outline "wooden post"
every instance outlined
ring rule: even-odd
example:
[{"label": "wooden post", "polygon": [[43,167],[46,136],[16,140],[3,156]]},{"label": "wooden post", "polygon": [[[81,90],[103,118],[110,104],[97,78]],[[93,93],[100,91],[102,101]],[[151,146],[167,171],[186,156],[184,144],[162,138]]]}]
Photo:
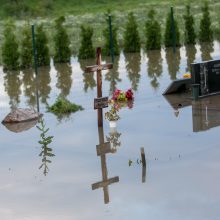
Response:
[{"label": "wooden post", "polygon": [[144,149],[142,146],[141,150],[141,154],[142,168],[142,182],[143,184],[146,180],[146,161]]},{"label": "wooden post", "polygon": [[33,24],[32,27],[32,43],[33,51],[34,61],[35,75],[36,79],[35,77],[36,83],[36,93],[37,105],[37,109],[38,113],[40,111],[39,102],[38,86],[38,71],[37,56],[36,46],[35,37],[35,29]]},{"label": "wooden post", "polygon": [[104,198],[104,202],[105,204],[109,203],[109,194],[108,187],[109,185],[114,183],[119,182],[119,178],[120,177],[116,176],[112,178],[108,178],[108,174],[106,160],[106,155],[107,153],[111,153],[111,147],[109,142],[104,143],[104,134],[103,127],[98,127],[99,137],[99,145],[96,146],[97,152],[97,156],[100,156],[101,162],[102,177],[102,181],[92,184],[92,190],[98,189],[99,188],[103,188]]},{"label": "wooden post", "polygon": [[[102,97],[102,78],[101,69],[98,69],[97,72],[97,97],[100,98]],[[101,127],[103,126],[103,112],[102,108],[100,109],[98,109],[98,126]],[[97,53],[96,58],[96,64],[97,66],[101,66],[101,48],[99,47],[96,52]]]},{"label": "wooden post", "polygon": [[[101,49],[102,48],[98,47],[96,53],[96,65],[92,66],[87,66],[85,70],[85,72],[97,72],[97,97],[98,99],[102,98],[102,70],[106,70],[114,68],[112,63],[108,64],[102,64],[101,55]],[[98,125],[99,127],[103,127],[103,109],[101,108],[107,107],[106,103],[104,103],[104,105],[97,108],[98,114]]]}]

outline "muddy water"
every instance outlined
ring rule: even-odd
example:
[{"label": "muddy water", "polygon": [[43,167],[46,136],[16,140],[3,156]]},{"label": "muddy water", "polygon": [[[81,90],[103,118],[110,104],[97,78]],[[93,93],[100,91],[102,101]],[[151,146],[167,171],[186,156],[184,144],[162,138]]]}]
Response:
[{"label": "muddy water", "polygon": [[[42,149],[39,143],[41,132],[35,126],[28,130],[18,133],[12,132],[0,124],[0,171],[1,175],[0,188],[0,216],[2,220],[54,220],[121,219],[128,219],[183,220],[208,219],[215,220],[219,219],[220,189],[220,161],[219,135],[220,129],[220,103],[217,97],[204,100],[198,103],[182,102],[181,108],[176,107],[181,97],[170,97],[166,99],[161,95],[171,81],[182,76],[189,68],[190,62],[219,58],[219,43],[215,42],[214,45],[207,45],[177,49],[175,57],[171,50],[154,51],[140,54],[122,54],[116,58],[113,71],[103,71],[103,95],[110,95],[115,88],[126,89],[130,88],[134,89],[135,99],[132,109],[126,108],[121,109],[120,114],[121,119],[117,124],[117,130],[111,131],[106,120],[103,129],[97,129],[97,113],[93,109],[93,100],[96,95],[96,82],[94,74],[87,74],[83,72],[84,66],[93,64],[94,60],[79,62],[74,57],[70,66],[63,64],[40,69],[39,82],[40,110],[44,115],[45,126],[50,129],[46,136],[53,136],[52,143]],[[4,73],[1,68],[0,77],[0,116],[2,120],[12,107],[36,107],[34,75],[32,71]],[[56,97],[61,94],[65,96],[72,101],[83,106],[86,110],[73,114],[67,118],[59,119],[46,111],[46,105],[53,103]],[[145,172],[140,161],[140,147],[144,147],[147,161]],[[97,146],[108,141],[112,142],[105,149],[104,153],[99,151]]]}]

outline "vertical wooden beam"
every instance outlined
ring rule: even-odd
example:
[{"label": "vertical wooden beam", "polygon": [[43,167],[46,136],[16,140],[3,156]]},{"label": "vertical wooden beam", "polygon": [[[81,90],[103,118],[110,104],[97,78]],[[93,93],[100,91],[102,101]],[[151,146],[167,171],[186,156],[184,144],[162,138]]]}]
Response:
[{"label": "vertical wooden beam", "polygon": [[141,150],[141,154],[142,168],[142,182],[143,184],[146,180],[146,161],[144,149],[142,146]]},{"label": "vertical wooden beam", "polygon": [[[102,97],[102,79],[101,68],[97,70],[97,96],[98,98]],[[103,127],[103,111],[102,109],[98,109],[98,125],[99,127]],[[98,47],[96,53],[96,65],[101,66],[101,49],[102,48]]]}]

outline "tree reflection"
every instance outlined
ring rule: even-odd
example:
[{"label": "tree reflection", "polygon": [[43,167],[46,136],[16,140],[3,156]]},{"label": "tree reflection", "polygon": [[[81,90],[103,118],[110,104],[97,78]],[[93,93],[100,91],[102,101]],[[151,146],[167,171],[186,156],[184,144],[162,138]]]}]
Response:
[{"label": "tree reflection", "polygon": [[28,105],[32,106],[33,108],[36,104],[36,87],[35,74],[33,70],[31,69],[27,69],[22,71],[23,73],[23,77],[22,77],[24,88],[24,94],[28,99],[27,101]]},{"label": "tree reflection", "polygon": [[170,76],[171,81],[172,80],[175,80],[177,77],[176,76],[179,71],[180,65],[181,56],[180,55],[180,48],[176,48],[176,52],[174,53],[172,48],[166,48],[166,59],[168,67],[168,72]]},{"label": "tree reflection", "polygon": [[94,79],[95,73],[85,73],[85,68],[86,66],[90,66],[95,64],[93,59],[88,60],[84,60],[82,59],[80,60],[79,61],[80,67],[83,73],[84,91],[87,92],[89,88],[90,89],[93,89],[96,85],[96,80]]},{"label": "tree reflection", "polygon": [[42,151],[41,152],[39,155],[41,158],[42,156],[42,163],[39,168],[40,169],[44,168],[43,169],[43,174],[46,176],[48,173],[49,169],[48,164],[51,163],[51,160],[48,159],[55,156],[56,155],[52,153],[53,150],[48,145],[52,143],[53,136],[47,136],[47,131],[48,133],[49,129],[48,127],[47,129],[45,123],[43,119],[42,118],[39,122],[39,126],[36,127],[41,131],[40,138],[41,136],[41,138],[39,142],[38,142],[41,146]]},{"label": "tree reflection", "polygon": [[162,66],[162,62],[161,51],[159,50],[149,50],[151,51],[147,51],[148,63],[148,70],[147,68],[148,75],[151,80],[151,84],[154,89],[157,89],[159,85],[158,78],[161,76],[163,67]]},{"label": "tree reflection", "polygon": [[47,104],[47,100],[49,97],[49,95],[51,91],[50,83],[51,83],[50,71],[50,67],[41,67],[40,69],[39,67],[38,78],[38,84],[39,96],[40,98],[42,103]]},{"label": "tree reflection", "polygon": [[9,104],[11,108],[12,109],[17,107],[20,102],[21,88],[20,72],[16,71],[7,71],[4,75],[4,84],[5,90],[8,95],[10,99]]},{"label": "tree reflection", "polygon": [[202,61],[212,60],[213,59],[211,55],[212,52],[214,52],[214,47],[213,42],[209,42],[211,43],[201,43],[200,45],[201,55]]},{"label": "tree reflection", "polygon": [[[110,82],[110,94],[111,94],[115,91],[117,87],[117,83],[120,82],[121,82],[121,80],[119,76],[119,62],[120,58],[118,55],[116,58],[115,56],[114,62],[113,69],[110,70],[106,73],[105,78],[106,80]],[[108,60],[105,62],[109,63]]]},{"label": "tree reflection", "polygon": [[60,95],[64,96],[62,97],[67,97],[69,95],[72,84],[72,80],[71,76],[72,72],[71,67],[69,64],[65,63],[61,64],[56,64],[55,67],[57,71],[57,83],[56,85],[58,89],[60,89],[61,93]]},{"label": "tree reflection", "polygon": [[187,72],[190,71],[190,67],[191,63],[193,63],[195,61],[196,57],[196,53],[197,51],[195,45],[186,45],[185,47],[186,51],[187,63],[187,68],[186,70]]},{"label": "tree reflection", "polygon": [[132,89],[135,91],[137,91],[139,82],[140,80],[140,72],[141,58],[141,54],[139,53],[126,53],[124,54],[125,56],[126,68],[128,75],[129,80],[131,81]]}]

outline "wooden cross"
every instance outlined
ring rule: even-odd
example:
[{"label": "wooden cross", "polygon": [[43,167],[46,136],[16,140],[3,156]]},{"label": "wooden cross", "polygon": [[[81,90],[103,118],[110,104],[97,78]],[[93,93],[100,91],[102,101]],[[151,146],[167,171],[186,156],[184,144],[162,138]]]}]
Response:
[{"label": "wooden cross", "polygon": [[98,189],[99,188],[103,188],[104,196],[104,202],[105,204],[109,203],[109,194],[108,187],[109,185],[114,183],[119,182],[119,178],[120,177],[116,176],[112,178],[108,178],[108,174],[106,162],[106,155],[107,153],[111,153],[111,149],[110,142],[105,142],[104,144],[104,136],[103,127],[99,127],[99,140],[100,144],[96,146],[97,151],[97,155],[100,156],[101,160],[102,176],[102,181],[92,184],[92,190]]},{"label": "wooden cross", "polygon": [[[113,64],[111,63],[106,64],[102,64],[101,55],[101,49],[102,48],[98,47],[96,53],[96,65],[92,66],[88,66],[85,68],[85,72],[89,73],[93,72],[97,72],[97,99],[94,100],[95,103],[93,104],[95,105],[96,102],[101,102],[100,99],[103,98],[102,95],[102,70],[106,70],[111,69],[113,68]],[[98,126],[101,127],[103,126],[103,111],[102,109],[108,106],[106,100],[107,97],[104,97],[104,100],[102,100],[103,106],[102,104],[98,105]]]}]

